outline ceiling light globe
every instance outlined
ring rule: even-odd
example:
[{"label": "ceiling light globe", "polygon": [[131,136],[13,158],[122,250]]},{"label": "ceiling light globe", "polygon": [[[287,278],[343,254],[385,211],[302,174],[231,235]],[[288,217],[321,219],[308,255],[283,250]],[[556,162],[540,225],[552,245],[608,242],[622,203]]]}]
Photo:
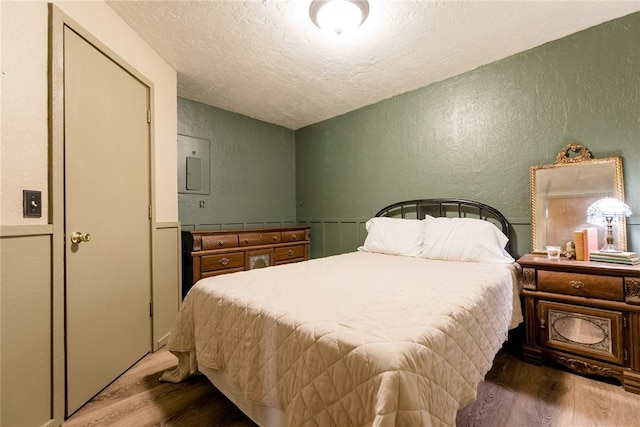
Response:
[{"label": "ceiling light globe", "polygon": [[369,9],[367,1],[359,0],[313,0],[310,7],[310,16],[312,20],[319,28],[339,35],[345,32],[356,28],[362,24],[367,17]]}]

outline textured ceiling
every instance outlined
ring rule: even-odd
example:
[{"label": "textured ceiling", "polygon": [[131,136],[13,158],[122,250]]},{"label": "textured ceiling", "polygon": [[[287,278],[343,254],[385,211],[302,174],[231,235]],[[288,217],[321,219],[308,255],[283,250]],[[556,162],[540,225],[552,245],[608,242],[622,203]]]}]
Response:
[{"label": "textured ceiling", "polygon": [[312,24],[308,16],[309,0],[255,0],[251,1],[110,1],[106,2],[177,71],[179,96],[292,129],[297,129],[468,71],[483,65],[615,18],[640,10],[640,0],[630,1],[423,1],[371,0],[368,20],[354,33],[341,35],[325,34]]}]

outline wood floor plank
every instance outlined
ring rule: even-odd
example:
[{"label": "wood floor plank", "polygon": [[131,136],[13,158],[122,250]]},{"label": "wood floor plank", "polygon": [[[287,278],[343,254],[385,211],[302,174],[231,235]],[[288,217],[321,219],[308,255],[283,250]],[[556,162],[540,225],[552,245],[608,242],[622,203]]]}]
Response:
[{"label": "wood floor plank", "polygon": [[[490,371],[479,386],[476,400],[458,412],[456,427],[585,427],[589,426],[608,427],[640,427],[640,395],[628,393],[619,385],[584,377],[549,366],[537,366],[525,363],[511,352],[503,350],[498,354]],[[147,426],[194,427],[255,427],[254,423],[230,402],[201,375],[178,384],[158,382],[161,373],[177,364],[174,356],[163,349],[145,357],[88,403],[64,423],[64,427],[92,426],[143,427]]]}]

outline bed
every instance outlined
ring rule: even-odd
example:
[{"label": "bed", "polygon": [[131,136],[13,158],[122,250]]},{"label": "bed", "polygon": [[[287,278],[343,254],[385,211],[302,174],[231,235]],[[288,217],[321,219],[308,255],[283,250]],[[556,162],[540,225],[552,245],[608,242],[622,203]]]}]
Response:
[{"label": "bed", "polygon": [[454,425],[457,410],[475,399],[476,389],[508,335],[522,320],[518,291],[519,276],[517,265],[508,252],[509,222],[495,208],[473,201],[450,199],[425,199],[398,202],[384,208],[367,222],[367,239],[355,252],[262,269],[234,273],[201,280],[187,293],[166,347],[179,358],[178,368],[164,373],[161,380],[178,382],[199,371],[205,374],[211,382],[260,426],[445,426]]}]

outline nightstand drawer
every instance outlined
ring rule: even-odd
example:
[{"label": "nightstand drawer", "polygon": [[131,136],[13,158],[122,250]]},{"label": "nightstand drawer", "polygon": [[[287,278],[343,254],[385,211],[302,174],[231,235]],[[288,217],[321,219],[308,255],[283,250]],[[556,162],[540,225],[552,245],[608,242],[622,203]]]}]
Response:
[{"label": "nightstand drawer", "polygon": [[217,255],[210,255],[202,256],[201,264],[201,269],[203,273],[205,272],[244,267],[244,259],[245,257],[244,252],[235,252],[237,253],[232,253]]},{"label": "nightstand drawer", "polygon": [[540,344],[544,346],[621,365],[625,364],[623,345],[623,320],[621,312],[577,306],[566,304],[544,301],[538,301],[540,333]]},{"label": "nightstand drawer", "polygon": [[597,298],[616,301],[624,301],[624,297],[623,278],[610,276],[583,274],[542,270],[537,270],[537,284],[538,290],[542,291],[593,298]]}]

